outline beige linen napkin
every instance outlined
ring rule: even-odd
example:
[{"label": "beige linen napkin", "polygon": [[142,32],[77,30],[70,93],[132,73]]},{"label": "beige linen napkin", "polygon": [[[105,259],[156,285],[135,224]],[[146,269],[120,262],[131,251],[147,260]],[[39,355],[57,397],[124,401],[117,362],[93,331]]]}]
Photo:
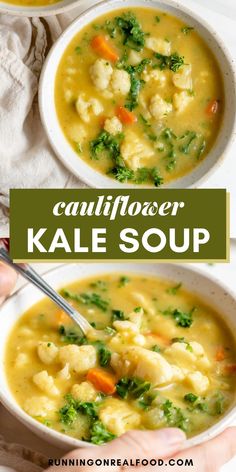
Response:
[{"label": "beige linen napkin", "polygon": [[7,444],[4,440],[2,436],[0,436],[0,467],[4,466],[8,467],[16,472],[40,472],[46,468],[48,463],[47,458],[40,454],[36,452],[26,448],[18,444]]},{"label": "beige linen napkin", "polygon": [[44,60],[52,44],[69,24],[85,9],[99,1],[97,0],[81,0],[80,6],[68,13],[61,15],[45,18],[29,18],[9,16],[4,14],[0,15],[0,237],[7,236],[8,224],[9,188],[80,188],[85,186],[82,182],[71,175],[59,161],[50,147],[40,121],[37,99],[38,80]]}]

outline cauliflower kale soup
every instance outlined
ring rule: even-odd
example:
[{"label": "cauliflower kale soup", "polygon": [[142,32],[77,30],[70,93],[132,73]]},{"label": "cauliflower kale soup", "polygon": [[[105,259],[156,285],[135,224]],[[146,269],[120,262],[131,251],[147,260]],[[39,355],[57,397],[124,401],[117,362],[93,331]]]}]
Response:
[{"label": "cauliflower kale soup", "polygon": [[28,414],[49,427],[71,436],[97,444],[102,444],[131,429],[154,429],[170,426],[180,427],[190,437],[205,430],[218,421],[233,404],[235,396],[235,346],[229,330],[214,311],[193,295],[187,292],[180,283],[176,284],[151,277],[119,274],[110,274],[77,282],[61,291],[62,295],[86,317],[93,328],[87,337],[83,337],[78,329],[63,312],[58,310],[52,302],[46,299],[35,305],[17,321],[8,341],[5,364],[9,385],[18,403]]},{"label": "cauliflower kale soup", "polygon": [[58,118],[63,132],[78,155],[95,169],[122,182],[159,186],[184,175],[192,170],[209,152],[218,134],[224,109],[224,97],[222,80],[216,60],[195,29],[182,23],[179,19],[162,12],[151,9],[135,8],[114,11],[101,17],[78,33],[66,49],[59,66],[55,84],[55,101]]}]

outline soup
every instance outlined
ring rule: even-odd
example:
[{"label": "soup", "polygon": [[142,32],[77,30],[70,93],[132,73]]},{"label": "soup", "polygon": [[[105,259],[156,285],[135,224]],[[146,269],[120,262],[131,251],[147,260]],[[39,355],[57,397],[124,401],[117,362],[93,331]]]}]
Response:
[{"label": "soup", "polygon": [[218,421],[233,404],[235,397],[235,346],[229,330],[215,312],[195,296],[187,292],[180,283],[176,284],[151,277],[119,274],[111,274],[76,282],[61,291],[62,295],[86,317],[93,328],[87,337],[82,336],[78,328],[51,301],[46,299],[35,305],[16,323],[7,343],[5,365],[10,388],[20,406],[31,416],[49,427],[73,437],[101,445],[131,429],[156,429],[168,426],[180,427],[190,437],[205,430]]},{"label": "soup", "polygon": [[48,6],[59,2],[62,0],[4,0],[5,3],[7,3],[24,7],[33,7]]},{"label": "soup", "polygon": [[113,12],[101,17],[87,26],[75,36],[65,51],[58,68],[55,84],[55,102],[59,122],[64,133],[74,150],[84,160],[97,171],[112,177],[121,182],[158,186],[183,176],[194,169],[206,156],[213,146],[220,128],[224,107],[224,96],[221,76],[216,60],[195,29],[183,23],[178,19],[168,14],[151,9],[133,8]]}]

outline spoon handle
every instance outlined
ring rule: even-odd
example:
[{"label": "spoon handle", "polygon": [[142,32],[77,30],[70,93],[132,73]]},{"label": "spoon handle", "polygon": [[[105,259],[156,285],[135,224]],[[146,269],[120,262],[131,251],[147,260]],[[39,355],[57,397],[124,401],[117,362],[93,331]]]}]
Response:
[{"label": "spoon handle", "polygon": [[40,290],[60,307],[64,311],[68,314],[73,321],[79,326],[83,334],[87,334],[91,330],[91,326],[85,318],[81,315],[60,295],[38,274],[35,271],[30,265],[26,264],[15,264],[10,257],[8,252],[5,248],[0,246],[0,260],[12,267],[16,271],[28,281],[30,282]]}]

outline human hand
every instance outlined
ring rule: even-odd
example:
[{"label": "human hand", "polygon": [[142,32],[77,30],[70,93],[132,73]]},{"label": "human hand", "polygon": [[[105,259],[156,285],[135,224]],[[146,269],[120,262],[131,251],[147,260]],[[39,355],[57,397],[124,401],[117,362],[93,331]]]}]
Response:
[{"label": "human hand", "polygon": [[15,285],[17,278],[16,272],[8,266],[0,262],[0,305],[4,300],[11,292]]},{"label": "human hand", "polygon": [[[154,431],[130,431],[107,445],[94,448],[84,448],[75,450],[66,455],[64,459],[83,459],[87,460],[104,459],[125,459],[129,460],[144,459],[163,459],[167,465],[163,465],[165,472],[190,472],[218,472],[223,465],[236,455],[236,428],[231,427],[217,437],[198,446],[187,449],[185,447],[185,436],[179,429],[165,429]],[[115,472],[120,472],[125,469],[128,472],[136,469],[140,472],[150,472],[154,470],[154,466],[139,466],[135,467],[132,466],[123,468],[119,466],[106,469]],[[73,465],[65,467],[52,466],[46,472],[73,472],[77,469]],[[95,471],[98,472],[107,467],[91,466],[78,467],[81,472]],[[181,460],[181,465],[168,464],[169,459],[176,461]],[[192,460],[193,466],[186,465],[185,459]]]}]

